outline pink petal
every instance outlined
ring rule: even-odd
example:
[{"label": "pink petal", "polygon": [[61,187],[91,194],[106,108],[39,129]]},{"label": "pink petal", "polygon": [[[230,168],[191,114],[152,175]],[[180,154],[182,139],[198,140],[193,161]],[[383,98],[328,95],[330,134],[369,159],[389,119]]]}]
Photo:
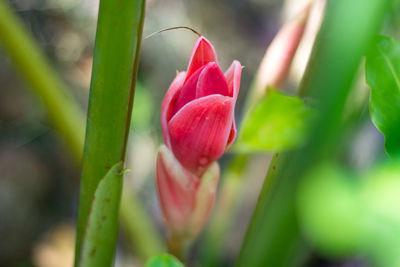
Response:
[{"label": "pink petal", "polygon": [[240,84],[241,77],[242,67],[239,61],[236,60],[235,59],[229,68],[225,73],[225,75],[229,90],[229,95],[233,97],[236,100],[237,97],[239,92]]},{"label": "pink petal", "polygon": [[199,68],[205,65],[210,62],[217,62],[217,56],[215,50],[213,46],[204,36],[200,36],[197,40],[193,48],[188,67],[187,71],[187,75],[186,79],[187,79]]},{"label": "pink petal", "polygon": [[232,126],[234,105],[233,98],[219,95],[212,95],[197,99],[189,103],[176,113],[168,123],[168,127],[172,150],[182,165],[190,171],[199,175],[203,173],[211,163],[221,157],[225,150]]},{"label": "pink petal", "polygon": [[181,109],[184,105],[193,100],[196,98],[196,90],[200,74],[204,69],[207,66],[204,66],[195,71],[192,76],[185,81],[182,87],[182,88],[176,96],[176,100],[172,110],[172,116]]},{"label": "pink petal", "polygon": [[195,205],[195,196],[201,180],[195,176],[184,168],[182,166],[174,156],[172,152],[165,146],[161,146],[157,158],[156,175],[157,187],[163,214],[171,230],[183,232],[192,215]]},{"label": "pink petal", "polygon": [[[228,85],[229,91],[233,98],[235,103],[239,92],[240,86],[242,67],[239,61],[236,60],[235,59],[229,68],[225,73],[226,80]],[[228,140],[226,150],[231,146],[234,141],[236,137],[237,130],[236,129],[235,121],[233,118],[233,121],[230,134]]]},{"label": "pink petal", "polygon": [[175,78],[171,84],[167,92],[162,104],[161,113],[161,123],[164,140],[165,144],[169,147],[171,147],[168,129],[168,122],[172,116],[173,115],[172,110],[173,112],[173,101],[176,95],[182,87],[185,77],[185,72],[178,72]]},{"label": "pink petal", "polygon": [[304,32],[310,11],[311,3],[309,3],[300,13],[295,20],[290,21],[284,24],[269,46],[263,58],[256,76],[255,91],[256,97],[257,99],[265,94],[267,87],[272,87],[278,89],[281,87],[287,78],[290,68],[292,62]]},{"label": "pink petal", "polygon": [[186,104],[197,98],[198,98],[213,94],[219,94],[227,96],[230,96],[228,86],[223,72],[215,62],[211,62],[196,70],[191,77],[186,80],[183,85],[182,88],[177,95],[175,103],[173,108],[172,115],[173,115],[177,112]]},{"label": "pink petal", "polygon": [[197,191],[195,205],[191,220],[191,232],[193,236],[197,236],[203,227],[209,216],[214,205],[220,173],[219,164],[216,162],[210,166],[200,179],[200,184]]},{"label": "pink petal", "polygon": [[225,96],[232,96],[229,91],[229,90],[224,74],[216,62],[208,63],[200,75],[198,81],[196,93],[196,98],[198,98],[214,94],[219,94]]}]

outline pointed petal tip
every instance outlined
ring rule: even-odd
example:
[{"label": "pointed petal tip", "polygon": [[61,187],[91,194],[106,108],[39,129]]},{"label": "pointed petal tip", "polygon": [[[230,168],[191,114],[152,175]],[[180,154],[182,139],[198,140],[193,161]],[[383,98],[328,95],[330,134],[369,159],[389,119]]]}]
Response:
[{"label": "pointed petal tip", "polygon": [[206,66],[200,75],[198,81],[196,91],[196,98],[204,97],[209,95],[218,94],[225,96],[232,96],[228,87],[224,74],[216,62],[209,62]]},{"label": "pointed petal tip", "polygon": [[228,85],[229,90],[235,101],[237,97],[239,92],[240,86],[241,75],[243,67],[239,61],[238,60],[234,60],[231,65],[225,73],[225,77]]},{"label": "pointed petal tip", "polygon": [[210,62],[217,62],[217,55],[215,50],[213,46],[210,41],[205,38],[204,36],[200,36],[196,41],[193,48],[189,62],[187,72],[187,78],[190,76],[199,68]]}]

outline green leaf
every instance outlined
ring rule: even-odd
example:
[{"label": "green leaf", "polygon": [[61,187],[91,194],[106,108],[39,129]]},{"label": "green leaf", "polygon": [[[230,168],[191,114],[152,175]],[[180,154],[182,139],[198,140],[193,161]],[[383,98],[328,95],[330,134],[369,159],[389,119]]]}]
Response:
[{"label": "green leaf", "polygon": [[177,258],[172,255],[168,254],[159,254],[161,255],[157,255],[148,260],[147,264],[146,262],[146,267],[182,267],[184,266]]},{"label": "green leaf", "polygon": [[327,255],[338,257],[354,254],[357,250],[362,242],[364,234],[361,221],[363,210],[359,198],[361,186],[354,177],[349,174],[338,167],[333,165],[323,165],[310,172],[303,181],[299,184],[297,203],[300,223],[304,232],[309,240],[322,252]]},{"label": "green leaf", "polygon": [[242,247],[236,262],[235,267],[260,266],[299,266],[306,255],[308,246],[304,244],[298,225],[298,221],[295,206],[296,202],[295,192],[305,173],[318,164],[320,161],[337,157],[338,147],[346,125],[343,124],[343,113],[348,94],[363,55],[370,49],[373,37],[378,31],[384,20],[389,0],[336,0],[327,2],[323,21],[314,45],[306,71],[299,88],[299,94],[315,99],[317,116],[310,125],[309,134],[305,145],[298,149],[284,153],[275,154],[267,175],[243,241]]},{"label": "green leaf", "polygon": [[252,109],[244,121],[239,139],[236,146],[237,150],[245,152],[281,150],[289,149],[301,145],[304,140],[307,128],[306,125],[312,114],[311,109],[307,107],[303,101],[296,97],[285,95],[271,89],[268,94]]},{"label": "green leaf", "polygon": [[393,160],[389,159],[360,174],[349,172],[335,165],[326,163],[311,171],[299,185],[297,193],[297,207],[299,222],[305,236],[311,243],[314,248],[325,255],[335,258],[360,254],[365,256],[377,266],[397,266],[400,261],[400,256],[398,252],[400,247],[400,216],[398,210],[400,202],[400,159]]},{"label": "green leaf", "polygon": [[83,242],[83,248],[81,261],[79,265],[84,267],[95,266],[111,266],[113,262],[118,232],[118,220],[121,191],[122,189],[123,173],[121,170],[123,163],[119,162],[111,168],[100,182],[95,192],[95,197],[92,205],[85,236]]},{"label": "green leaf", "polygon": [[390,156],[400,152],[400,65],[400,43],[389,37],[378,37],[377,42],[372,51],[367,57],[366,70],[366,78],[367,82],[371,88],[370,106],[371,118],[376,127],[382,132],[385,137],[385,149]]},{"label": "green leaf", "polygon": [[154,112],[154,104],[152,96],[150,92],[145,88],[141,82],[137,81],[136,84],[134,104],[132,112],[131,125],[131,131],[136,132],[141,132],[148,131],[151,127],[151,123]]}]

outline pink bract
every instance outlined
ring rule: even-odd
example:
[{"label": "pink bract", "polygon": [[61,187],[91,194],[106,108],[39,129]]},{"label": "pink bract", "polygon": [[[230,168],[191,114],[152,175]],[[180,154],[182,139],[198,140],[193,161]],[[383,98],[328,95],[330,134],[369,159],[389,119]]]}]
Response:
[{"label": "pink bract", "polygon": [[175,157],[171,151],[166,146],[162,145],[158,153],[156,166],[157,188],[163,214],[170,230],[176,235],[188,238],[194,238],[201,230],[209,215],[214,203],[219,177],[219,167],[217,163],[212,164],[207,171],[200,177],[198,177],[184,168]]},{"label": "pink bract", "polygon": [[164,139],[166,146],[173,151],[174,155],[185,168],[196,175],[201,175],[214,162],[220,158],[233,142],[236,136],[236,130],[234,116],[234,109],[239,90],[241,73],[242,68],[239,62],[235,60],[227,71],[223,73],[218,64],[214,46],[202,35],[195,43],[188,66],[187,72],[179,72],[169,88],[162,105],[161,121]]}]

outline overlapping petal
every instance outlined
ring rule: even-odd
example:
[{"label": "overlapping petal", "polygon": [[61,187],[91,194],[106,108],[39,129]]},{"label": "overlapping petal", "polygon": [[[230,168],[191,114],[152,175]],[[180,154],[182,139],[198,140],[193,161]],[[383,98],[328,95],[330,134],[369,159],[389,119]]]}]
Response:
[{"label": "overlapping petal", "polygon": [[194,72],[184,83],[182,87],[176,95],[176,100],[174,101],[172,115],[173,115],[178,111],[186,104],[196,98],[196,90],[199,78],[200,75],[206,66],[203,66]]},{"label": "overlapping petal", "polygon": [[187,71],[187,79],[199,68],[205,65],[210,62],[217,62],[217,56],[214,48],[212,44],[203,36],[199,37],[194,45],[190,59]]},{"label": "overlapping petal", "polygon": [[[230,67],[228,69],[225,73],[225,77],[228,85],[229,90],[229,94],[234,98],[234,103],[236,103],[236,100],[239,92],[240,84],[241,77],[242,67],[239,61],[235,60],[234,60]],[[236,129],[235,119],[233,119],[232,125],[227,144],[226,149],[227,151],[234,141],[236,137],[237,130]]]},{"label": "overlapping petal", "polygon": [[232,126],[233,121],[234,103],[234,98],[220,95],[211,95],[194,100],[187,104],[174,115],[168,123],[169,136],[172,149],[176,157],[186,169],[198,175],[203,173],[211,163],[217,160],[225,152],[226,146]]},{"label": "overlapping petal", "polygon": [[200,98],[206,96],[214,94],[219,94],[225,96],[232,96],[228,87],[224,74],[220,68],[215,62],[211,62],[206,65],[201,73],[200,73],[196,89],[196,98]]},{"label": "overlapping petal", "polygon": [[218,65],[214,62],[210,62],[195,71],[184,83],[179,93],[177,93],[173,108],[172,115],[178,111],[186,104],[194,100],[208,95],[215,94],[219,94],[227,96],[232,96],[227,84],[224,74]]},{"label": "overlapping petal", "polygon": [[230,95],[236,100],[237,97],[239,92],[240,84],[241,77],[242,67],[239,61],[235,60],[234,60],[230,67],[228,69],[225,73],[225,76],[226,80],[229,90]]},{"label": "overlapping petal", "polygon": [[199,178],[182,167],[178,160],[174,156],[172,152],[165,146],[161,146],[158,153],[156,167],[157,187],[162,209],[165,219],[170,227],[175,231],[179,231],[186,228],[186,224],[188,224],[196,206],[195,198],[200,182]]},{"label": "overlapping petal", "polygon": [[172,103],[180,89],[181,89],[184,82],[186,76],[186,72],[178,72],[175,78],[171,84],[167,92],[162,104],[161,111],[161,123],[164,140],[165,144],[169,147],[171,147],[169,137],[168,125],[167,124],[173,114],[173,107],[174,107],[173,103]]},{"label": "overlapping petal", "polygon": [[190,238],[196,236],[202,229],[210,213],[215,201],[219,176],[219,168],[218,164],[214,162],[212,166],[199,178],[185,169],[166,146],[162,145],[159,150],[157,158],[156,177],[158,193],[164,217],[170,229],[176,234]]},{"label": "overlapping petal", "polygon": [[202,176],[201,181],[196,194],[195,199],[196,197],[195,206],[190,223],[191,235],[196,236],[201,230],[208,218],[214,205],[220,173],[219,165],[215,161]]}]

